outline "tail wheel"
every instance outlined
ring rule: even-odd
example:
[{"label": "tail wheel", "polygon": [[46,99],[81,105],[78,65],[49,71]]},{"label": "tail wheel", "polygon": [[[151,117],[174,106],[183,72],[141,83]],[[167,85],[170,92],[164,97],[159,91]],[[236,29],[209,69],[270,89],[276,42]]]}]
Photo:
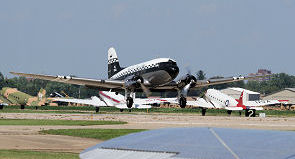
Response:
[{"label": "tail wheel", "polygon": [[96,113],[100,112],[99,111],[99,107],[94,108],[96,109]]},{"label": "tail wheel", "polygon": [[132,108],[133,104],[133,98],[129,97],[127,97],[126,103],[128,108]]},{"label": "tail wheel", "polygon": [[25,109],[25,105],[21,105],[20,109],[21,107],[21,109]]},{"label": "tail wheel", "polygon": [[202,116],[205,116],[206,112],[206,108],[202,108]]},{"label": "tail wheel", "polygon": [[181,97],[179,100],[179,104],[181,108],[185,108],[186,106],[186,104],[187,102],[185,97]]}]

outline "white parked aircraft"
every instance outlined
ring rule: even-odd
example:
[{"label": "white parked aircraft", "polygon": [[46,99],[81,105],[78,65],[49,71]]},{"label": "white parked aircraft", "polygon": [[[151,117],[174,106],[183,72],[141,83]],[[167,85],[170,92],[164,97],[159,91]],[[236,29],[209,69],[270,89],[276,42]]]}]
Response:
[{"label": "white parked aircraft", "polygon": [[11,72],[12,74],[27,77],[66,83],[79,85],[83,85],[90,88],[94,88],[100,90],[110,90],[114,91],[121,90],[125,90],[125,102],[128,108],[132,107],[134,102],[133,97],[134,92],[143,91],[147,94],[151,91],[178,90],[178,102],[183,109],[186,105],[186,98],[189,90],[197,88],[206,86],[239,81],[245,80],[253,78],[258,78],[262,76],[252,77],[234,77],[218,79],[200,80],[197,81],[195,77],[191,74],[187,74],[181,78],[177,81],[173,81],[177,76],[179,72],[179,69],[176,62],[172,59],[168,58],[159,58],[135,65],[125,68],[121,67],[115,50],[113,47],[108,50],[108,79],[104,80],[98,79],[81,78],[68,76],[56,76],[36,74],[32,74]]},{"label": "white parked aircraft", "polygon": [[229,115],[233,111],[239,111],[244,110],[246,111],[245,115],[248,116],[255,116],[256,109],[257,110],[263,110],[262,106],[272,105],[279,104],[282,102],[278,100],[267,100],[249,101],[245,101],[243,100],[243,96],[244,92],[242,92],[240,98],[238,99],[234,99],[234,98],[219,91],[214,89],[208,89],[205,95],[205,99],[201,98],[198,98],[194,101],[188,101],[187,105],[198,106],[202,108],[202,115],[205,115],[206,111],[207,108],[226,109]]},{"label": "white parked aircraft", "polygon": [[[82,104],[91,105],[96,107],[96,112],[100,111],[99,110],[99,107],[103,106],[107,106],[119,108],[121,112],[125,109],[129,109],[126,104],[125,97],[119,93],[106,91],[100,91],[99,93],[99,97],[94,96],[89,99],[80,99],[60,98],[54,98],[53,101],[64,102],[75,103]],[[131,108],[144,109],[152,108],[151,107],[152,104],[158,104],[166,102],[168,102],[167,100],[160,98],[147,98],[143,99],[139,98],[134,98],[134,102]]]}]

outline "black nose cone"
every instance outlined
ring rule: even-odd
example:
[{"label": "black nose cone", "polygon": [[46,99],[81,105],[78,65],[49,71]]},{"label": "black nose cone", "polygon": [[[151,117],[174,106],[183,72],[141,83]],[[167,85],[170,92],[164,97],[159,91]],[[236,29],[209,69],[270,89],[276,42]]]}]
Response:
[{"label": "black nose cone", "polygon": [[167,68],[167,72],[168,72],[172,79],[174,79],[178,76],[179,72],[179,69],[177,65],[173,65],[175,66],[171,66],[168,70]]}]

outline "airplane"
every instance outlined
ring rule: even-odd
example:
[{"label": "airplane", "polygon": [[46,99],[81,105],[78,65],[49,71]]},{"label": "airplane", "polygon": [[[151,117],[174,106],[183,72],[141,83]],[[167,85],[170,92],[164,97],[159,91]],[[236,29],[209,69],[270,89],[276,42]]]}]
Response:
[{"label": "airplane", "polygon": [[150,95],[150,91],[157,91],[174,90],[178,91],[178,102],[181,108],[185,108],[187,101],[187,95],[190,89],[196,89],[207,86],[212,85],[234,82],[256,78],[260,78],[263,76],[247,77],[240,76],[238,77],[233,77],[217,79],[197,80],[196,77],[188,73],[180,78],[176,81],[174,81],[179,73],[179,68],[177,65],[176,61],[170,58],[159,58],[127,67],[125,68],[120,66],[117,54],[114,48],[112,46],[108,51],[108,79],[104,80],[98,79],[83,78],[68,76],[63,76],[57,75],[57,76],[37,74],[10,72],[10,73],[15,75],[39,79],[65,83],[85,86],[85,87],[97,89],[103,91],[110,91],[108,90],[116,91],[125,90],[125,102],[128,108],[132,108],[134,101],[134,92],[144,91],[146,95]]},{"label": "airplane", "polygon": [[20,105],[22,110],[23,108],[24,110],[25,106],[36,106],[36,110],[37,108],[37,106],[41,106],[49,104],[49,105],[56,106],[54,103],[49,103],[51,102],[47,100],[45,96],[46,92],[47,91],[41,88],[36,98],[30,95],[20,91],[15,88],[3,87],[1,91],[0,90],[0,95],[2,96],[10,102],[10,104],[15,105]]},{"label": "airplane", "polygon": [[4,106],[8,106],[8,104],[4,102],[0,99],[0,110],[4,108]]},{"label": "airplane", "polygon": [[244,92],[242,92],[239,99],[234,99],[234,98],[215,89],[208,89],[206,93],[204,98],[198,98],[194,101],[189,101],[191,102],[187,105],[198,106],[202,108],[202,115],[205,116],[206,110],[207,108],[220,109],[226,109],[228,114],[230,115],[232,111],[240,111],[240,115],[242,110],[245,110],[245,116],[254,117],[257,110],[263,110],[263,106],[279,104],[282,102],[278,100],[266,100],[248,101],[244,101],[243,98]]},{"label": "airplane", "polygon": [[4,106],[8,106],[10,103],[5,97],[1,95],[1,92],[0,95],[0,109],[3,109]]},{"label": "airplane", "polygon": [[[53,101],[64,102],[75,103],[82,104],[91,105],[96,107],[96,112],[99,112],[99,107],[106,106],[119,108],[122,113],[124,109],[128,109],[130,112],[130,110],[126,105],[125,97],[122,95],[116,92],[104,91],[100,91],[99,93],[99,97],[94,96],[89,99],[78,99],[58,98],[53,98]],[[151,108],[151,105],[156,104],[165,103],[165,102],[169,103],[170,100],[168,98],[143,98],[145,99],[139,98],[134,98],[134,102],[132,107],[131,108],[143,109],[147,109]],[[175,100],[173,99],[175,98],[171,99],[171,100]]]}]

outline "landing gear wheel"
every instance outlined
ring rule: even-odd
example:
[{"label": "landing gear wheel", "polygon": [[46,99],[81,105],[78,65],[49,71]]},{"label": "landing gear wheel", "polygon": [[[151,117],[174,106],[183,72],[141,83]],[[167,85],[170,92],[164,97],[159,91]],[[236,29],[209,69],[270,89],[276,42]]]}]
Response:
[{"label": "landing gear wheel", "polygon": [[129,111],[130,113],[132,109],[129,109]]},{"label": "landing gear wheel", "polygon": [[206,109],[204,108],[202,108],[202,116],[205,116],[206,112]]},{"label": "landing gear wheel", "polygon": [[2,110],[4,106],[2,105],[0,105],[0,110]]},{"label": "landing gear wheel", "polygon": [[242,113],[243,112],[239,111],[239,115],[241,118]]},{"label": "landing gear wheel", "polygon": [[35,110],[38,110],[38,106],[35,106]]},{"label": "landing gear wheel", "polygon": [[123,112],[124,110],[125,109],[120,109],[120,112]]},{"label": "landing gear wheel", "polygon": [[230,116],[232,112],[232,110],[227,110],[228,115]]},{"label": "landing gear wheel", "polygon": [[26,106],[22,105],[21,104],[20,109],[25,109],[25,107]]},{"label": "landing gear wheel", "polygon": [[98,113],[100,108],[98,107],[95,108],[96,113]]},{"label": "landing gear wheel", "polygon": [[127,97],[126,103],[128,108],[130,108],[128,109],[132,108],[133,104],[133,98],[129,97]]},{"label": "landing gear wheel", "polygon": [[187,102],[185,97],[180,97],[179,102],[179,104],[181,108],[185,108],[186,106],[186,104]]}]

